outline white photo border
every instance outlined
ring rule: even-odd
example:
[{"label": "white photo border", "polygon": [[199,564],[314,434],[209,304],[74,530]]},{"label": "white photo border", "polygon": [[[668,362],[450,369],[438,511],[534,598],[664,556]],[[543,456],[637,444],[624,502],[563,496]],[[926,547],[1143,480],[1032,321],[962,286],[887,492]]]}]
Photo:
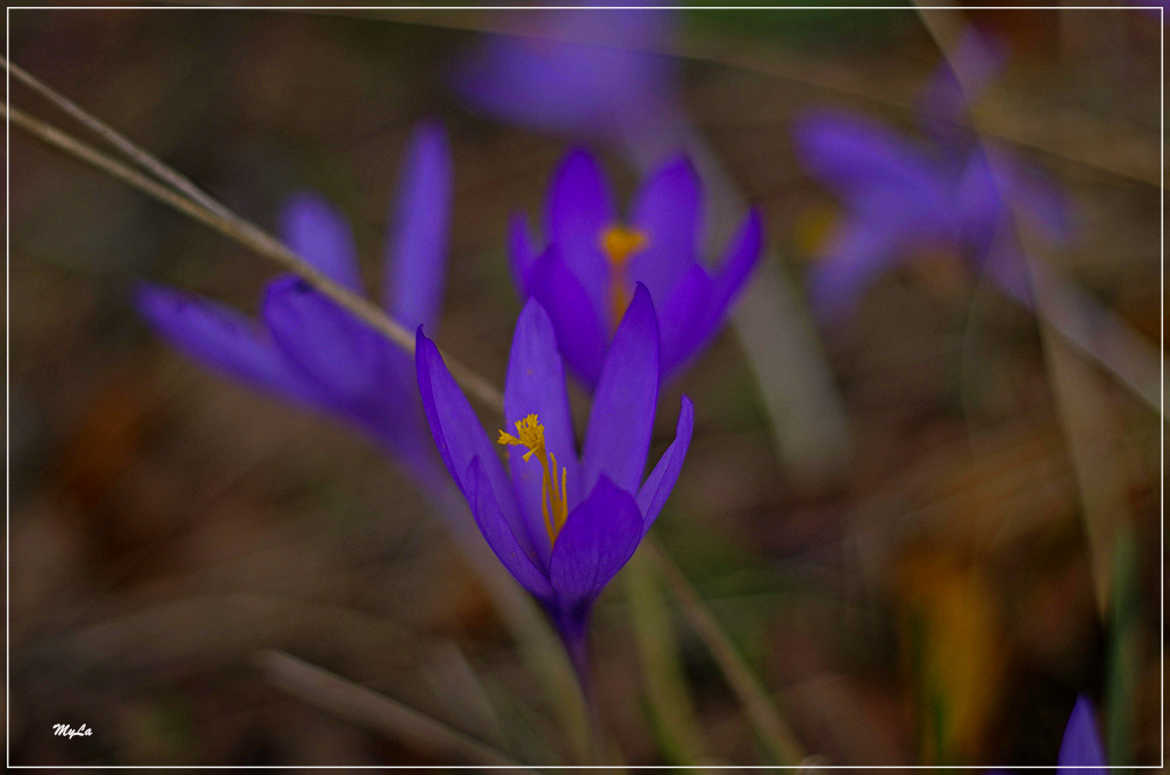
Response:
[{"label": "white photo border", "polygon": [[[1158,48],[1158,119],[1159,141],[1158,164],[1158,308],[1161,325],[1158,329],[1158,472],[1158,647],[1159,651],[1158,730],[1159,763],[1155,764],[1108,764],[1107,769],[1163,769],[1165,765],[1165,8],[1161,6],[1060,6],[1054,5],[1006,6],[813,6],[687,6],[687,11],[903,11],[1158,11]],[[8,271],[12,256],[11,184],[12,178],[12,124],[6,111],[5,118],[5,764],[8,769],[174,769],[178,770],[211,769],[518,769],[507,764],[171,764],[12,764],[11,663],[7,633],[11,632],[12,557],[11,552],[11,422],[9,418],[9,380],[12,374],[9,345],[12,289]],[[11,50],[12,11],[265,11],[288,12],[319,11],[540,11],[675,11],[676,7],[645,5],[582,7],[577,6],[249,6],[5,6],[5,58]],[[973,770],[1012,769],[1054,769],[1058,764],[831,764],[810,763],[804,764],[671,764],[626,764],[634,769],[932,769]],[[521,769],[614,769],[606,764],[525,764]],[[5,107],[11,94],[11,74],[5,67]],[[1087,764],[1066,764],[1060,770],[1101,769]]]}]

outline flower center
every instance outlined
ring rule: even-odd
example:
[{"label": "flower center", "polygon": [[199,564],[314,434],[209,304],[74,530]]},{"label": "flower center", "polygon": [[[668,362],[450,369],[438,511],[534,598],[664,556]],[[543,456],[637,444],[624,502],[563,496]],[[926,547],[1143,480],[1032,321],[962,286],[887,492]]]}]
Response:
[{"label": "flower center", "polygon": [[612,327],[616,329],[632,298],[632,293],[627,275],[627,265],[633,255],[645,249],[648,243],[648,236],[645,232],[615,224],[603,230],[600,236],[600,246],[610,265],[610,310]]},{"label": "flower center", "polygon": [[544,427],[540,423],[536,414],[530,414],[515,423],[517,435],[510,434],[500,429],[497,443],[503,446],[521,446],[527,449],[523,457],[524,461],[529,461],[532,456],[536,456],[542,467],[542,487],[541,502],[542,512],[551,545],[555,544],[555,540],[566,520],[568,512],[566,482],[566,469],[558,466],[555,454],[545,448]]}]

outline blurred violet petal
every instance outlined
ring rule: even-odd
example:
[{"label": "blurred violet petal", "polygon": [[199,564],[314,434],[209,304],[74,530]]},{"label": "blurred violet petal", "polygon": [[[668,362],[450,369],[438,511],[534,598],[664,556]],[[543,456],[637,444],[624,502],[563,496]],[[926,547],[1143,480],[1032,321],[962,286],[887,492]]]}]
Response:
[{"label": "blurred violet petal", "polygon": [[358,294],[362,294],[362,285],[351,231],[344,218],[326,202],[315,194],[303,193],[292,198],[282,211],[280,218],[280,234],[288,246],[337,283]]},{"label": "blurred violet petal", "polygon": [[679,281],[697,259],[696,245],[702,220],[701,203],[701,183],[691,162],[685,157],[678,157],[662,166],[645,181],[634,201],[631,218],[632,226],[648,235],[648,245],[631,259],[631,275],[647,286],[653,297],[661,302],[669,296]]},{"label": "blurred violet petal", "polygon": [[609,302],[608,269],[600,244],[602,231],[616,221],[616,215],[608,187],[597,161],[586,149],[575,149],[564,158],[555,174],[549,197],[546,218],[546,233],[550,241],[559,246],[563,260],[590,297],[595,307],[602,308]]},{"label": "blurred violet petal", "polygon": [[619,488],[603,474],[587,498],[571,512],[553,547],[549,568],[550,580],[561,608],[571,611],[592,603],[604,587],[632,556],[643,536],[643,519],[633,498],[628,491]]},{"label": "blurred violet petal", "polygon": [[657,517],[676,483],[688,450],[693,431],[693,405],[689,398],[684,395],[682,401],[674,439],[643,484],[637,495],[637,503],[644,520],[644,531],[649,529]]},{"label": "blurred violet petal", "polygon": [[999,288],[1024,306],[1030,308],[1034,307],[1035,299],[1033,294],[1031,274],[1017,237],[1009,222],[1004,221],[981,258],[980,267]]},{"label": "blurred violet petal", "polygon": [[508,240],[510,264],[513,276],[513,280],[523,297],[529,295],[529,274],[537,258],[536,254],[532,246],[526,216],[522,213],[514,213],[509,217]]},{"label": "blurred violet petal", "polygon": [[196,359],[231,376],[261,388],[285,393],[302,400],[313,400],[315,393],[303,380],[289,370],[286,363],[263,329],[250,319],[227,307],[199,297],[154,286],[144,286],[138,292],[136,301],[140,313],[162,334],[178,347]]},{"label": "blurred violet petal", "polygon": [[[1107,772],[1104,751],[1097,730],[1092,705],[1086,697],[1079,696],[1069,719],[1061,744],[1058,761],[1060,775],[1072,775],[1076,773],[1087,773],[1091,775],[1103,775]],[[1071,769],[1077,766],[1096,769]]]},{"label": "blurred violet petal", "polygon": [[986,154],[976,149],[970,156],[958,180],[955,197],[956,207],[962,218],[960,225],[962,239],[977,253],[982,253],[989,248],[1001,222],[1006,217],[1006,204],[1001,194]]},{"label": "blurred violet petal", "polygon": [[602,361],[606,346],[606,336],[600,319],[585,290],[564,263],[555,244],[549,248],[536,262],[529,276],[528,284],[531,295],[539,301],[553,322],[561,355],[588,386],[592,387],[600,376]]},{"label": "blurred violet petal", "polygon": [[[515,433],[514,424],[530,414],[536,414],[544,428],[545,446],[565,472],[566,489],[571,499],[580,497],[578,463],[562,365],[552,324],[544,310],[534,298],[525,305],[517,322],[510,355],[505,390],[505,431]],[[509,465],[521,509],[531,536],[542,536],[545,530],[542,512],[542,467],[535,459],[524,460],[526,448],[513,446],[508,448]],[[547,566],[549,548],[547,541],[535,540],[536,547]]]},{"label": "blurred violet petal", "polygon": [[605,474],[620,488],[636,493],[643,472],[652,430],[659,383],[659,332],[654,308],[645,286],[639,285],[609,348],[594,397],[582,455],[582,487],[591,489],[600,475]]},{"label": "blurred violet petal", "polygon": [[473,457],[464,478],[468,483],[469,490],[468,497],[476,523],[489,546],[512,576],[526,589],[538,599],[549,600],[554,595],[548,579],[521,545],[508,522],[503,515],[497,502],[490,481],[483,473],[478,457]]},{"label": "blurred violet petal", "polygon": [[263,315],[273,339],[290,363],[307,378],[319,386],[323,394],[335,397],[341,405],[352,406],[375,391],[380,373],[383,342],[375,331],[295,276],[287,276],[273,281],[267,286],[263,308]]},{"label": "blurred violet petal", "polygon": [[809,283],[814,304],[822,316],[831,319],[851,309],[860,295],[878,274],[903,258],[902,250],[906,236],[905,227],[898,218],[858,217],[842,225],[822,257],[811,271]]},{"label": "blurred violet petal", "polygon": [[1071,238],[1073,229],[1072,225],[1071,206],[1064,192],[1036,170],[1028,168],[1005,153],[996,151],[994,154],[1006,178],[1005,185],[1009,187],[1011,198],[1021,216],[1032,226],[1038,229],[1041,235],[1052,243],[1059,243]]},{"label": "blurred violet petal", "polygon": [[[454,89],[475,107],[506,121],[569,134],[609,137],[641,131],[656,124],[673,94],[674,65],[669,58],[637,52],[638,48],[653,47],[668,31],[669,15],[661,12],[601,11],[559,11],[532,15],[531,36],[492,35],[456,69],[453,80]],[[592,36],[606,45],[592,45],[582,41]]]},{"label": "blurred violet petal", "polygon": [[666,301],[659,316],[661,335],[661,370],[664,375],[669,375],[694,351],[709,331],[712,311],[713,282],[701,265],[694,264],[678,284]]},{"label": "blurred violet petal", "polygon": [[386,259],[388,283],[387,297],[390,313],[403,325],[412,328],[418,325],[433,326],[438,316],[446,271],[447,240],[452,192],[452,164],[445,132],[439,124],[423,124],[414,131],[401,175],[394,217],[393,239],[388,241]]},{"label": "blurred violet petal", "polygon": [[712,326],[721,320],[751,274],[762,255],[763,239],[761,215],[756,208],[752,208],[735,237],[731,240],[726,256],[713,278],[712,307]]},{"label": "blurred violet petal", "polygon": [[[810,175],[837,191],[848,203],[858,194],[868,195],[879,185],[891,195],[908,194],[916,198],[931,195],[940,185],[937,175],[921,152],[898,134],[864,118],[841,112],[820,111],[807,114],[796,122],[793,130],[800,161]],[[945,199],[941,191],[937,195]]]},{"label": "blurred violet petal", "polygon": [[[1006,60],[1006,51],[971,27],[967,27],[950,54],[950,61],[940,65],[925,88],[919,101],[919,112],[924,124],[931,130],[942,130],[953,129],[962,121],[970,105],[978,99],[984,88],[1001,68]],[[956,71],[964,73],[967,82],[961,85],[955,75]]]}]

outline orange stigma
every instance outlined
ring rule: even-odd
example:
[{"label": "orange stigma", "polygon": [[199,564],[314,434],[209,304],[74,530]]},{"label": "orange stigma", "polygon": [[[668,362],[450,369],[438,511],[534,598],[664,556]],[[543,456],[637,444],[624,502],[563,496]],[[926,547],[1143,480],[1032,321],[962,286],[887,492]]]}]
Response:
[{"label": "orange stigma", "polygon": [[648,236],[645,232],[619,225],[613,225],[603,230],[600,237],[600,246],[610,265],[610,310],[612,327],[616,329],[632,298],[632,293],[627,275],[627,266],[633,255],[645,249],[648,243]]}]

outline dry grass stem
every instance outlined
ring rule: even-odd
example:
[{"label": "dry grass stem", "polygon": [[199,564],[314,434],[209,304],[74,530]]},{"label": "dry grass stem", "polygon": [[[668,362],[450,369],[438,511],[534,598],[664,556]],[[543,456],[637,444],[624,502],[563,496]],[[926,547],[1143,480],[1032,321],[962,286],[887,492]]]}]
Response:
[{"label": "dry grass stem", "polygon": [[273,684],[293,695],[340,717],[383,734],[412,748],[441,759],[453,757],[472,763],[518,768],[522,766],[506,755],[410,707],[280,651],[263,651],[256,655],[255,662]]}]

